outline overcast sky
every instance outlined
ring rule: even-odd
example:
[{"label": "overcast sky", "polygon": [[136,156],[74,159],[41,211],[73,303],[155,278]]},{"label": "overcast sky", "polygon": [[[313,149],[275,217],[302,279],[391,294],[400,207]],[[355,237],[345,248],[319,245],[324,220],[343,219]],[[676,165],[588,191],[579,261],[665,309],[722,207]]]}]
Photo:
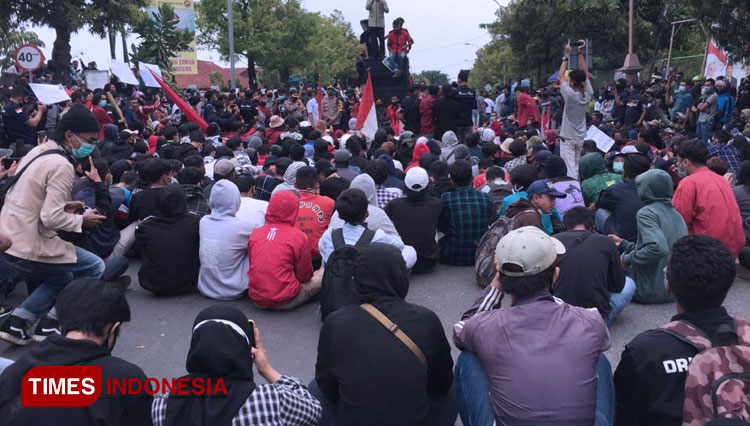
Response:
[{"label": "overcast sky", "polygon": [[[394,19],[400,16],[405,20],[404,27],[408,29],[416,42],[409,57],[413,71],[430,70],[441,70],[454,78],[461,68],[470,68],[474,60],[477,47],[485,44],[490,38],[486,30],[479,28],[479,24],[492,22],[497,5],[494,0],[466,0],[462,1],[434,0],[388,0],[390,13],[386,15],[387,26]],[[320,12],[327,15],[336,9],[341,10],[358,36],[360,32],[359,20],[367,17],[364,0],[301,0],[302,6],[307,10]],[[75,58],[82,58],[86,61],[96,61],[101,67],[109,58],[109,47],[107,41],[82,30],[71,38],[71,55]],[[47,59],[51,58],[52,48],[55,38],[54,30],[42,27],[32,28],[45,43],[46,47],[42,49]],[[198,55],[199,59],[221,63],[217,52],[199,51]],[[117,58],[122,60],[121,42],[118,37],[117,50]],[[128,46],[136,40],[128,39]],[[500,0],[502,4],[507,4],[508,0]]]}]

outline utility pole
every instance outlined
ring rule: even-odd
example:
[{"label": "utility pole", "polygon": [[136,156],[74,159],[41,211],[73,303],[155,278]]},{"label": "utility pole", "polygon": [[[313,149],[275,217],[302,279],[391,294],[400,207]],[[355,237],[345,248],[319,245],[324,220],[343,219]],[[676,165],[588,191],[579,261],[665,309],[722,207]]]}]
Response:
[{"label": "utility pole", "polygon": [[230,86],[233,91],[236,89],[235,72],[235,62],[234,39],[233,16],[233,7],[232,0],[227,0],[228,6],[227,16],[228,22],[229,56],[230,54],[230,76],[231,84]]},{"label": "utility pole", "polygon": [[637,54],[634,51],[633,41],[634,25],[634,0],[629,0],[629,24],[628,53],[621,71],[625,72],[628,77],[628,83],[633,83],[637,82],[637,73],[642,70]]}]

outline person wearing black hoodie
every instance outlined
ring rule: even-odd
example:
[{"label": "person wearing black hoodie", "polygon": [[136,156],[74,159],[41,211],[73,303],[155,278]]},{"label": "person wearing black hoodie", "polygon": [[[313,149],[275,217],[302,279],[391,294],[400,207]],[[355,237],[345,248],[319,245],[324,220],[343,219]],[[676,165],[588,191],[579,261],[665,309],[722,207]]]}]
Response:
[{"label": "person wearing black hoodie", "polygon": [[458,415],[452,389],[453,379],[450,349],[440,320],[433,312],[424,307],[408,303],[404,300],[409,288],[406,266],[399,250],[392,246],[380,243],[372,243],[358,249],[354,262],[354,299],[357,304],[370,304],[398,326],[420,349],[427,361],[425,366],[416,354],[365,309],[354,303],[327,316],[320,333],[315,379],[310,386],[311,393],[319,399],[323,406],[323,417],[318,424],[324,426],[333,424],[366,426],[373,425],[405,426],[424,425],[453,425]]},{"label": "person wearing black hoodie", "polygon": [[430,271],[437,262],[439,255],[439,247],[435,238],[439,218],[442,205],[440,199],[427,196],[427,188],[430,180],[427,173],[422,167],[414,167],[407,172],[405,181],[406,185],[405,193],[406,197],[395,199],[389,202],[384,209],[396,228],[406,245],[413,246],[417,254],[417,261],[412,269],[412,273],[422,273]]},{"label": "person wearing black hoodie", "polygon": [[108,380],[136,379],[145,384],[146,376],[140,367],[111,355],[122,324],[131,320],[130,308],[124,295],[113,283],[92,279],[82,279],[73,282],[64,288],[57,298],[56,307],[62,335],[52,335],[26,352],[0,375],[0,425],[35,425],[52,424],[60,426],[113,425],[151,425],[150,409],[152,404],[152,397],[144,392],[140,395],[129,395],[125,398],[101,395],[94,403],[86,407],[21,407],[21,387],[23,378],[29,370],[37,366],[100,366],[102,383]]},{"label": "person wearing black hoodie", "polygon": [[188,212],[186,198],[179,185],[170,185],[163,188],[156,197],[156,215],[147,218],[139,224],[135,232],[136,239],[140,245],[143,259],[138,275],[140,284],[143,288],[157,295],[172,295],[188,293],[196,290],[200,266],[199,253],[199,228],[200,216]]},{"label": "person wearing black hoodie", "polygon": [[[186,363],[187,375],[182,377],[191,380],[195,378],[211,379],[215,384],[221,378],[227,391],[226,396],[219,392],[213,397],[171,397],[167,394],[155,398],[152,411],[154,424],[160,426],[230,426],[234,424],[253,426],[272,425],[313,426],[320,417],[321,406],[297,378],[281,374],[275,370],[269,361],[257,328],[253,327],[239,308],[222,305],[215,305],[204,309],[197,316],[192,327],[192,337]],[[252,368],[253,363],[268,384],[255,385]]]},{"label": "person wearing black hoodie", "polygon": [[132,134],[126,130],[118,133],[118,127],[112,124],[104,125],[104,139],[101,144],[101,148],[100,148],[102,156],[112,161],[123,160],[130,158],[134,151],[132,140]]}]

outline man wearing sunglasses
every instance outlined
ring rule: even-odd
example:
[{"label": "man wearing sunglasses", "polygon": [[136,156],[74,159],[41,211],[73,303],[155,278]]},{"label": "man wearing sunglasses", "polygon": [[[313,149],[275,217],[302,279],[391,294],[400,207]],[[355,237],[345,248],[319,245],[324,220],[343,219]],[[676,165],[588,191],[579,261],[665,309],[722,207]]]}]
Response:
[{"label": "man wearing sunglasses", "polygon": [[96,118],[84,105],[75,104],[62,118],[46,143],[37,146],[21,159],[14,177],[15,181],[6,194],[0,214],[0,231],[8,235],[13,242],[12,247],[0,255],[0,295],[6,295],[18,279],[32,274],[41,278],[42,282],[0,325],[0,339],[19,345],[28,344],[32,339],[31,327],[39,321],[32,338],[40,341],[52,334],[59,334],[56,314],[52,308],[60,291],[75,278],[99,278],[104,270],[104,263],[101,258],[60,238],[59,232],[63,231],[81,233],[84,227],[92,228],[106,218],[93,209],[85,210],[83,202],[71,202],[71,191],[75,175],[73,158],[84,159],[94,151],[99,128]]}]

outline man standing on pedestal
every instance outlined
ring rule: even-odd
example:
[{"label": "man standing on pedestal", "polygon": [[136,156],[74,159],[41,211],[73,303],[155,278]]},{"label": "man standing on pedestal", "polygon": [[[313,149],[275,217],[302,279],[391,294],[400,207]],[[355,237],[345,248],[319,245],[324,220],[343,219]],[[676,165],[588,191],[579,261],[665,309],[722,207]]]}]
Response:
[{"label": "man standing on pedestal", "polygon": [[367,0],[366,8],[369,12],[369,26],[371,45],[378,45],[378,50],[377,54],[371,52],[371,59],[383,58],[385,55],[385,44],[384,40],[385,36],[385,13],[390,12],[386,0]]}]

